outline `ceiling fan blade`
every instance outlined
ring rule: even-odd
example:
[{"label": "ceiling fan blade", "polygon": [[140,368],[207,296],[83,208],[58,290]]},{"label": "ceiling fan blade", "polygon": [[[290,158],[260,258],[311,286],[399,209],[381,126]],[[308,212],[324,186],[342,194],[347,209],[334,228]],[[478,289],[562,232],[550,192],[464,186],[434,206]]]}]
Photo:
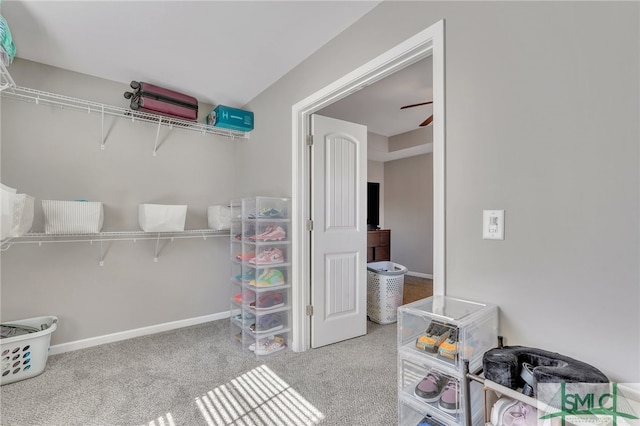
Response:
[{"label": "ceiling fan blade", "polygon": [[426,119],[426,120],[422,122],[419,126],[422,127],[429,125],[433,120],[433,114]]},{"label": "ceiling fan blade", "polygon": [[400,109],[404,109],[413,107],[425,105],[434,103],[432,102],[434,101],[428,101],[426,102],[425,102],[414,104],[402,106]]}]

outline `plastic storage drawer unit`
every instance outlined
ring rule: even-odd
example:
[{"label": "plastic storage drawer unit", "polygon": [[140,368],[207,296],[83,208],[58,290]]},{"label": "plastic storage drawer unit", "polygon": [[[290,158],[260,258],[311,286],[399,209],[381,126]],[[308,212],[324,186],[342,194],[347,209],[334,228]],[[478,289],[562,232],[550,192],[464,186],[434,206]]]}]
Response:
[{"label": "plastic storage drawer unit", "polygon": [[482,411],[482,387],[477,383],[471,383],[468,389],[464,386],[466,378],[465,361],[469,361],[469,371],[476,374],[482,367],[483,353],[497,345],[498,309],[496,305],[463,300],[445,296],[434,296],[398,307],[398,424],[404,426],[415,426],[416,419],[428,419],[430,423],[438,422],[448,426],[477,426],[483,424]]}]

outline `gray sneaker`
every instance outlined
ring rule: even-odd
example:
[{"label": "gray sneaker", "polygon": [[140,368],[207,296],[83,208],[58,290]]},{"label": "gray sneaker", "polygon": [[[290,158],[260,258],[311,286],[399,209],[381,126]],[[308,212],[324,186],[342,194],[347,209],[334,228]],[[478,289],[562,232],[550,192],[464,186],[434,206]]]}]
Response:
[{"label": "gray sneaker", "polygon": [[457,379],[450,378],[444,390],[440,396],[439,403],[440,409],[450,414],[454,414],[458,413],[460,405],[459,398],[459,384]]},{"label": "gray sneaker", "polygon": [[416,387],[414,391],[415,395],[427,402],[434,402],[438,400],[443,389],[447,383],[448,377],[443,375],[437,371],[431,370]]}]

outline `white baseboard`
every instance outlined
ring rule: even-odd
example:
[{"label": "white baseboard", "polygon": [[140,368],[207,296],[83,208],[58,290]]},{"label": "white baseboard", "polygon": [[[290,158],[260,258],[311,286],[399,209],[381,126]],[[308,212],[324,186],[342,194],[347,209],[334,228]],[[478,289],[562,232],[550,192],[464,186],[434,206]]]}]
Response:
[{"label": "white baseboard", "polygon": [[49,355],[53,355],[66,352],[77,350],[128,339],[162,332],[227,318],[230,318],[230,311],[182,320],[149,326],[101,336],[50,346]]},{"label": "white baseboard", "polygon": [[433,275],[432,274],[428,274],[410,271],[406,273],[406,275],[418,277],[428,279],[433,279]]}]

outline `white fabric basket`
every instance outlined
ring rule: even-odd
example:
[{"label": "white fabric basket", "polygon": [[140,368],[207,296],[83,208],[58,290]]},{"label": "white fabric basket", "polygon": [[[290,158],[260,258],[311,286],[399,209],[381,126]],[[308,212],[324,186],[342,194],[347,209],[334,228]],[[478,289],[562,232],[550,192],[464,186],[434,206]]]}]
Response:
[{"label": "white fabric basket", "polygon": [[2,223],[0,226],[0,232],[2,239],[9,238],[13,224],[13,205],[16,198],[16,189],[3,184],[0,184],[2,191],[2,200],[0,203],[0,210],[2,210]]},{"label": "white fabric basket", "polygon": [[104,219],[103,206],[101,202],[73,201],[42,200],[42,204],[45,221],[44,225],[46,234],[84,234],[99,233],[102,229]]},{"label": "white fabric basket", "polygon": [[208,220],[208,228],[220,231],[225,230],[230,230],[231,226],[231,208],[227,206],[221,205],[216,205],[212,206],[209,206],[207,210]]},{"label": "white fabric basket", "polygon": [[33,224],[34,216],[34,197],[24,194],[16,194],[14,201],[13,224],[9,236],[13,238],[19,237],[29,232]]},{"label": "white fabric basket", "polygon": [[184,231],[186,218],[187,205],[171,205],[149,204],[140,204],[138,212],[139,226],[145,232],[180,232]]}]

